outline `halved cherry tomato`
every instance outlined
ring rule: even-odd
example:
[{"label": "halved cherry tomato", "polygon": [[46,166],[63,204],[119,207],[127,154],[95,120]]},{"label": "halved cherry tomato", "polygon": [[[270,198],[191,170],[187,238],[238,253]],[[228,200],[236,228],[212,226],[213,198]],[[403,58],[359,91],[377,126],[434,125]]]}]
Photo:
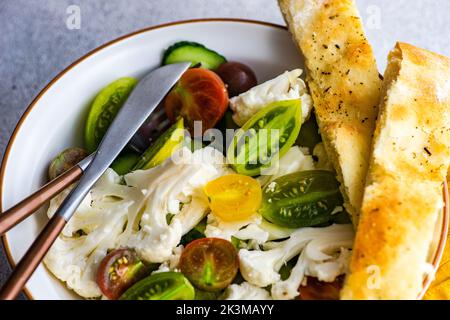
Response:
[{"label": "halved cherry tomato", "polygon": [[206,184],[204,190],[209,199],[211,211],[221,219],[229,222],[243,220],[248,218],[252,215],[257,212],[261,204],[262,198],[262,192],[261,187],[257,180],[248,176],[237,174],[230,174],[218,178]]},{"label": "halved cherry tomato", "polygon": [[167,115],[173,122],[180,116],[184,118],[185,124],[190,130],[193,135],[194,121],[202,121],[202,133],[208,129],[213,128],[222,117],[227,109],[228,103],[228,94],[225,85],[219,76],[210,70],[202,68],[193,68],[185,72],[175,87],[169,93],[164,102],[165,111]]},{"label": "halved cherry tomato", "polygon": [[238,270],[238,257],[237,252],[232,243],[226,240],[217,238],[203,238],[191,242],[185,248],[181,255],[179,265],[181,271],[191,282],[197,288],[208,292],[217,291],[226,288],[232,282],[236,275]]},{"label": "halved cherry tomato", "polygon": [[300,286],[299,291],[300,292],[299,299],[302,300],[339,300],[340,295],[340,291],[343,285],[343,277],[339,277],[333,282],[326,282],[320,281],[316,278],[312,277],[307,277],[307,286]]},{"label": "halved cherry tomato", "polygon": [[158,272],[136,283],[123,294],[120,298],[120,300],[193,300],[196,294],[195,290],[186,278],[185,276],[178,272]]},{"label": "halved cherry tomato", "polygon": [[97,284],[99,285],[100,289],[105,296],[110,299],[117,299],[130,287],[146,275],[146,267],[139,259],[134,251],[130,249],[118,249],[110,252],[100,263],[97,273]]}]

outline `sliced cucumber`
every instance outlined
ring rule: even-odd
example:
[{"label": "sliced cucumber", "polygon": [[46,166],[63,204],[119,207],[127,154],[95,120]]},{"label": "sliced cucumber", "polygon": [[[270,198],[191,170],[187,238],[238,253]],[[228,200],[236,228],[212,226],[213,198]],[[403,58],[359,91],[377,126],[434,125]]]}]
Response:
[{"label": "sliced cucumber", "polygon": [[88,151],[91,152],[95,151],[113,120],[117,113],[120,109],[137,83],[137,79],[127,77],[125,78],[121,78],[111,83],[103,89],[100,92],[96,97],[90,108],[90,109],[86,123],[85,132],[85,144]]},{"label": "sliced cucumber", "polygon": [[171,64],[181,62],[191,62],[191,66],[195,65],[200,63],[203,68],[211,69],[213,70],[218,68],[219,66],[227,61],[223,56],[216,52],[207,48],[203,45],[195,42],[182,41],[174,44],[167,49],[164,54],[162,62],[163,65]]},{"label": "sliced cucumber", "polygon": [[175,150],[182,145],[182,141],[184,136],[184,130],[183,118],[181,117],[166,131],[145,151],[136,164],[132,170],[146,170],[156,166],[160,164],[165,160],[170,157]]}]

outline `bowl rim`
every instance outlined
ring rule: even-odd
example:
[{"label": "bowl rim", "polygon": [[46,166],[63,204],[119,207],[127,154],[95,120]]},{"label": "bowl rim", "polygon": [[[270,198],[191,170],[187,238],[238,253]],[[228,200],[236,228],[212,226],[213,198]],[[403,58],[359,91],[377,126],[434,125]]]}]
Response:
[{"label": "bowl rim", "polygon": [[[159,24],[137,30],[118,37],[95,48],[74,61],[66,67],[44,86],[27,107],[19,119],[9,139],[4,152],[0,168],[0,213],[3,212],[3,203],[2,205],[4,177],[11,149],[17,135],[23,123],[24,123],[36,104],[47,91],[61,78],[80,63],[89,58],[96,53],[110,46],[137,35],[151,31],[168,27],[180,25],[209,22],[227,22],[244,23],[256,25],[260,25],[280,29],[287,30],[287,27],[279,24],[259,20],[236,18],[219,18],[205,18],[181,20]],[[11,249],[8,242],[7,233],[1,237],[8,262],[11,268],[15,268],[16,263],[12,256]],[[36,300],[25,285],[22,291],[29,300]]]},{"label": "bowl rim", "polygon": [[[11,149],[16,137],[19,132],[21,127],[34,107],[41,98],[56,82],[77,65],[103,49],[127,39],[143,33],[163,28],[179,25],[209,22],[228,22],[243,23],[266,26],[287,31],[287,27],[279,24],[259,20],[236,18],[202,18],[198,19],[192,19],[182,20],[154,25],[155,26],[146,27],[118,37],[95,48],[74,61],[59,73],[43,87],[27,107],[17,123],[9,139],[3,155],[0,170],[0,213],[4,210],[2,205],[4,177]],[[443,218],[441,234],[434,258],[432,262],[434,271],[437,270],[444,251],[448,232],[449,220],[450,216],[449,211],[449,199],[447,182],[445,180],[443,185],[444,205]],[[11,249],[7,237],[7,233],[1,237],[8,262],[11,268],[15,268],[16,263],[12,256]],[[432,275],[424,278],[423,288],[417,299],[421,299],[428,289],[433,279]],[[22,291],[29,300],[36,300],[25,285]]]}]

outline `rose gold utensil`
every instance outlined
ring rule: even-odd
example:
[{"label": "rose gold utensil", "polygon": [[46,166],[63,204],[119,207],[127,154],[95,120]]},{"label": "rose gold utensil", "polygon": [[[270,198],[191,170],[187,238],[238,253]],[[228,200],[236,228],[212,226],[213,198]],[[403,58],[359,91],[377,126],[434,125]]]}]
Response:
[{"label": "rose gold utensil", "polygon": [[42,260],[61,231],[73,215],[81,202],[95,183],[107,169],[136,132],[155,109],[172,87],[189,67],[191,63],[178,63],[161,67],[151,72],[139,82],[115,118],[102,140],[91,162],[87,167],[79,182],[66,198],[18,264],[16,266],[12,274],[0,291],[0,300],[12,300],[17,296]]},{"label": "rose gold utensil", "polygon": [[[43,205],[80,178],[87,167],[93,159],[94,154],[92,154],[67,171],[48,183],[13,207],[0,214],[0,237],[9,230],[32,214]],[[140,132],[135,134],[128,144],[130,148],[142,154],[146,149],[159,135],[170,127],[170,122],[166,117],[164,109],[159,105],[139,130]],[[151,130],[151,132],[141,132]]]},{"label": "rose gold utensil", "polygon": [[93,158],[94,154],[92,154],[67,171],[48,183],[28,197],[8,210],[0,214],[0,236],[6,233],[10,229],[25,219],[42,206],[46,202],[51,199],[71,184],[79,179]]}]

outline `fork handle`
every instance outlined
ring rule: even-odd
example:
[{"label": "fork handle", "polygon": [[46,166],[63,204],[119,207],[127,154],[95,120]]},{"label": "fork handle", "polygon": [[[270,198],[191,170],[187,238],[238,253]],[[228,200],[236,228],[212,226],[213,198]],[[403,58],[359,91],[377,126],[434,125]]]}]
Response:
[{"label": "fork handle", "polygon": [[67,222],[62,216],[55,214],[49,221],[45,227],[14,269],[11,275],[3,286],[0,291],[0,300],[12,300],[16,298],[46,254],[66,224]]},{"label": "fork handle", "polygon": [[76,165],[55,179],[51,181],[34,193],[13,207],[1,214],[0,215],[0,236],[6,233],[10,229],[22,221],[29,216],[39,208],[46,202],[51,199],[71,184],[81,177],[83,172],[80,166]]}]

